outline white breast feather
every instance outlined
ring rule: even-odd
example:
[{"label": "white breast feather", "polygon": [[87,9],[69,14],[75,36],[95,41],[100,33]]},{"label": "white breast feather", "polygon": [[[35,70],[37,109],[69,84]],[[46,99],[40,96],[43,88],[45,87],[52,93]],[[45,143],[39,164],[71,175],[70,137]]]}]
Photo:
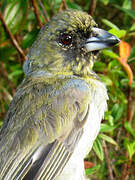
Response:
[{"label": "white breast feather", "polygon": [[102,82],[94,80],[91,80],[91,84],[90,91],[91,95],[90,96],[90,105],[88,119],[85,125],[84,126],[84,131],[83,135],[80,140],[71,158],[65,167],[63,171],[60,176],[55,179],[58,180],[85,180],[84,171],[84,164],[83,160],[84,158],[91,149],[94,141],[98,134],[99,133],[101,121],[104,116],[104,113],[107,108],[107,102],[106,102],[108,98],[107,91],[105,86]]}]

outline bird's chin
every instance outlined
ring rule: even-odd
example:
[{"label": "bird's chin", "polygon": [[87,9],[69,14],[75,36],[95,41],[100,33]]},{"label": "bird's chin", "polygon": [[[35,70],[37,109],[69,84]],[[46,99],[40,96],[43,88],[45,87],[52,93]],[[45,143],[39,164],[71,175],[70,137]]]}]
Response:
[{"label": "bird's chin", "polygon": [[98,50],[96,51],[90,52],[90,58],[94,63],[96,61],[100,53],[100,51]]}]

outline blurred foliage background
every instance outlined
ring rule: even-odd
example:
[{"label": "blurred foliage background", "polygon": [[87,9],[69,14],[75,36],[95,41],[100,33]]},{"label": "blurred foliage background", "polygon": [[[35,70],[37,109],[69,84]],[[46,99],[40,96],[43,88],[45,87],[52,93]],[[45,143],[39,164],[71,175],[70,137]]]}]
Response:
[{"label": "blurred foliage background", "polygon": [[99,75],[101,79],[106,85],[108,89],[109,98],[108,105],[108,110],[102,123],[100,133],[94,143],[93,149],[86,158],[85,162],[86,174],[93,180],[128,180],[135,180],[135,75],[133,75],[135,71],[135,0],[65,0],[1,0],[0,3],[0,126],[2,125],[8,106],[14,95],[17,87],[22,80],[24,76],[22,69],[22,66],[30,47],[34,41],[42,25],[48,22],[53,15],[64,9],[69,8],[81,10],[85,11],[92,15],[101,28],[104,28],[118,37],[122,40],[118,48],[118,45],[112,49],[103,50],[101,54],[100,60],[95,63],[94,69]]}]

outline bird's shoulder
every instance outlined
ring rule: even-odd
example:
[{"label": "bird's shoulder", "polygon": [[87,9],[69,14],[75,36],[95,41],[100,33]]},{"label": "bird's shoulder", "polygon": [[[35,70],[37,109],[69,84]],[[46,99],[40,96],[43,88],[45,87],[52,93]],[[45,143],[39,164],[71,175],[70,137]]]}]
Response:
[{"label": "bird's shoulder", "polygon": [[11,130],[15,132],[16,130],[17,132],[20,126],[20,128],[24,126],[26,122],[33,120],[36,122],[35,120],[37,117],[37,121],[40,122],[40,119],[45,119],[47,115],[47,112],[49,116],[49,110],[55,111],[60,113],[65,110],[65,105],[70,105],[70,107],[75,103],[77,102],[81,104],[85,103],[87,100],[89,96],[89,86],[87,82],[85,80],[73,77],[72,76],[67,78],[60,76],[62,77],[34,77],[30,76],[25,78],[18,88],[16,94],[13,99],[9,107],[4,124],[4,125],[1,131],[1,134],[3,134],[3,131],[7,131]]}]

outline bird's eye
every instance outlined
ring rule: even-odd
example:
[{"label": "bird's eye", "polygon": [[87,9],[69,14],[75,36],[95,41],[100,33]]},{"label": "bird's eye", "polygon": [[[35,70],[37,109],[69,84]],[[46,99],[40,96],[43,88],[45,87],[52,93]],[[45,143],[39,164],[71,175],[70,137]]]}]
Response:
[{"label": "bird's eye", "polygon": [[60,42],[64,45],[68,45],[67,46],[71,44],[72,42],[72,36],[68,34],[61,34],[60,38]]}]

